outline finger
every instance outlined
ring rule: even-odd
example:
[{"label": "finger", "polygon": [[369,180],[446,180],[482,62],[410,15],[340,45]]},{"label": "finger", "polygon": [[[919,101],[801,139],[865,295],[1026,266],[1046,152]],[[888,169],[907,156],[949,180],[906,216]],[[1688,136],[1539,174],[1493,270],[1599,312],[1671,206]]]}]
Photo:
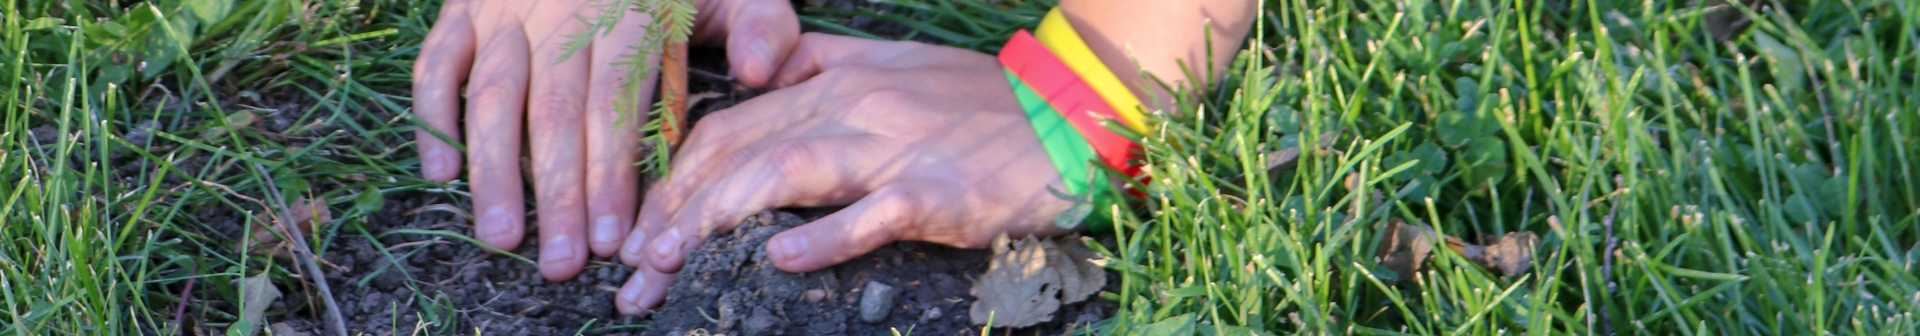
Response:
[{"label": "finger", "polygon": [[550,11],[535,13],[528,26],[528,40],[532,42],[531,89],[526,112],[540,237],[539,269],[548,280],[572,279],[583,268],[587,258],[585,167],[585,109],[589,59],[583,55],[566,55],[567,34],[588,29],[581,21],[573,19],[574,9],[557,8]]},{"label": "finger", "polygon": [[[852,65],[885,66],[892,68],[901,68],[925,66],[947,66],[945,58],[928,59],[920,58],[898,59],[898,56],[919,48],[931,48],[935,46],[912,42],[871,40],[855,37],[817,33],[806,33],[801,35],[792,52],[774,75],[770,84],[775,88],[796,85],[830,68]],[[949,53],[918,53],[923,55]]]},{"label": "finger", "polygon": [[472,163],[468,168],[474,204],[479,214],[475,235],[483,242],[503,250],[512,250],[520,243],[525,229],[525,209],[519,160],[528,66],[527,41],[515,16],[500,14],[485,18],[493,22],[475,26],[500,28],[480,32],[480,50],[487,50],[475,56],[474,70],[470,75],[466,127],[470,133],[487,135],[474,137],[469,155]]},{"label": "finger", "polygon": [[671,215],[679,209],[687,198],[704,186],[716,163],[751,144],[759,143],[762,139],[784,137],[786,133],[806,128],[805,119],[812,114],[809,110],[794,111],[791,106],[799,105],[797,97],[809,95],[801,90],[773,91],[728,109],[715,112],[704,117],[694,126],[674,157],[667,177],[655,183],[645,194],[645,201],[641,203],[635,226],[620,249],[621,259],[629,265],[636,265],[646,258],[644,250],[651,237],[656,237],[666,227]]},{"label": "finger", "polygon": [[[465,79],[473,60],[475,39],[472,23],[462,3],[450,3],[442,7],[439,19],[422,44],[421,51],[414,63],[413,76],[414,113],[422,124],[415,132],[416,145],[420,155],[423,178],[444,183],[458,177],[462,162],[461,152],[448,141],[459,142],[462,134],[458,124],[461,117],[459,89]],[[434,134],[436,132],[445,136],[445,140]]]},{"label": "finger", "polygon": [[652,309],[658,307],[665,299],[667,290],[676,279],[674,275],[653,270],[650,266],[642,265],[618,291],[615,302],[617,310],[623,315],[644,315]]},{"label": "finger", "polygon": [[[638,151],[640,135],[639,128],[647,122],[644,107],[650,99],[655,82],[651,79],[631,80],[627,73],[636,70],[617,64],[634,55],[633,47],[642,37],[650,19],[644,16],[633,16],[623,21],[607,35],[595,41],[591,55],[592,71],[590,75],[586,121],[587,149],[587,209],[592,222],[590,229],[590,248],[594,255],[603,257],[611,255],[618,249],[633,221],[640,188],[639,168],[634,165],[640,158]],[[642,55],[648,64],[657,64],[656,57]]]},{"label": "finger", "polygon": [[649,261],[655,270],[678,272],[687,253],[699,247],[711,233],[728,231],[748,216],[769,208],[788,206],[812,206],[844,204],[855,199],[887,179],[891,173],[877,171],[875,163],[841,154],[858,153],[871,157],[879,156],[872,137],[865,135],[842,135],[775,143],[759,153],[739,153],[750,159],[728,159],[744,163],[737,167],[719,166],[714,168],[719,177],[696,193],[676,212],[666,230],[648,244],[652,249]]},{"label": "finger", "polygon": [[857,257],[888,243],[902,239],[917,239],[928,215],[928,206],[948,203],[950,191],[937,188],[933,183],[894,183],[882,187],[851,205],[833,214],[811,223],[782,232],[770,239],[766,248],[776,267],[789,272],[807,272],[838,264]]},{"label": "finger", "polygon": [[741,83],[753,87],[762,87],[766,85],[776,69],[798,41],[800,31],[796,13],[788,0],[735,0],[722,2],[719,17],[712,18],[701,24],[719,29],[701,29],[705,36],[695,37],[705,41],[719,40],[715,36],[724,36],[730,70]]}]

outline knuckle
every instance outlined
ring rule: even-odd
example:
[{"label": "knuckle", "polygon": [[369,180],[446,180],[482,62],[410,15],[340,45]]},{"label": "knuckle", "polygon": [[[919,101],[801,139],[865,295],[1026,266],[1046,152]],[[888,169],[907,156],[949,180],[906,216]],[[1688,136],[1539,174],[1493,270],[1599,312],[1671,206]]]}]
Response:
[{"label": "knuckle", "polygon": [[722,159],[717,167],[724,169],[738,169],[754,162],[759,158],[746,151],[726,154]]},{"label": "knuckle", "polygon": [[529,119],[530,124],[534,125],[535,129],[561,127],[568,125],[581,125],[581,100],[573,95],[564,93],[548,93],[539,95],[529,107],[528,114],[539,117]]},{"label": "knuckle", "polygon": [[806,178],[806,172],[816,162],[813,148],[805,143],[796,142],[780,143],[769,150],[764,157],[764,164],[768,165],[767,169],[778,178]]},{"label": "knuckle", "polygon": [[907,91],[891,88],[879,88],[860,94],[846,110],[855,113],[885,111],[895,110],[911,101],[913,96]]},{"label": "knuckle", "polygon": [[481,81],[472,84],[469,88],[467,94],[472,103],[478,106],[486,106],[507,105],[513,100],[514,95],[518,94],[519,86],[501,81]]},{"label": "knuckle", "polygon": [[562,91],[552,91],[537,94],[534,103],[530,107],[535,113],[548,114],[574,114],[583,107],[581,100],[577,95],[572,92]]}]

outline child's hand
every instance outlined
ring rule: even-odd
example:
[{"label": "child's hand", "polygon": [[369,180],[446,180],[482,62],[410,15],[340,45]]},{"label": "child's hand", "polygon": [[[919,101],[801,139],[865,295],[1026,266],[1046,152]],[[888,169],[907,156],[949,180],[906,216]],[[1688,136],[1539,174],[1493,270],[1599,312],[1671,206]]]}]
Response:
[{"label": "child's hand", "polygon": [[[425,179],[448,181],[459,177],[463,162],[462,151],[428,131],[434,128],[455,143],[467,138],[468,173],[476,214],[475,236],[491,246],[511,250],[519,244],[526,228],[521,164],[522,133],[528,136],[541,237],[540,268],[546,279],[572,279],[583,267],[590,251],[604,257],[616,251],[633,221],[640,182],[636,166],[640,121],[635,110],[616,111],[614,100],[624,91],[626,67],[614,65],[638,43],[650,18],[644,13],[631,13],[610,33],[562,60],[570,36],[588,29],[584,20],[598,16],[601,1],[448,0],[424,43],[414,68],[415,112],[423,126],[415,133]],[[694,43],[724,44],[735,76],[746,85],[764,86],[798,38],[798,22],[787,0],[701,0],[698,5]],[[639,84],[639,91],[651,95],[654,83],[651,79]],[[644,97],[628,107],[646,107],[650,97]]]},{"label": "child's hand", "polygon": [[841,36],[806,34],[771,83],[782,88],[705,117],[692,131],[672,162],[671,175],[649,190],[637,226],[621,250],[621,259],[640,268],[619,292],[616,305],[623,314],[639,314],[660,304],[687,256],[713,232],[730,230],[741,220],[766,208],[852,204],[832,215],[772,237],[766,249],[777,267],[792,272],[810,271],[846,261],[894,240],[926,241],[962,247],[982,247],[1001,231],[1014,236],[1062,233],[1049,219],[1073,205],[1047,191],[1066,189],[1012,91],[995,57],[967,50],[908,42],[881,42]]}]

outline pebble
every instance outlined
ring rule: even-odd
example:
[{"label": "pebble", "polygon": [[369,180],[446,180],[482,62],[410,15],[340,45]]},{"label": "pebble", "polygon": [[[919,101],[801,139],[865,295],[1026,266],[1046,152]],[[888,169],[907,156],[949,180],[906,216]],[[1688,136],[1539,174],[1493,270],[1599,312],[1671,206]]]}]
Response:
[{"label": "pebble", "polygon": [[875,281],[868,281],[859,304],[860,319],[868,323],[878,323],[884,320],[891,310],[894,297],[896,293],[894,287]]},{"label": "pebble", "polygon": [[942,312],[940,308],[936,307],[931,307],[923,312],[922,316],[918,319],[922,323],[929,323],[932,321],[940,319],[942,316]]},{"label": "pebble", "polygon": [[804,292],[806,300],[810,303],[818,303],[825,299],[826,295],[825,290],[819,289],[809,289]]}]

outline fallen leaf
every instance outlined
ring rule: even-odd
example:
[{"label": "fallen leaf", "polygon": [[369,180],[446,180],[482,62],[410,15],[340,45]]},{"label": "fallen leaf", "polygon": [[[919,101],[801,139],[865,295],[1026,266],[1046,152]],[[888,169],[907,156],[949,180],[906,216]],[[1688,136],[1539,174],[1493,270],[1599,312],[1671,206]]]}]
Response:
[{"label": "fallen leaf", "polygon": [[1408,225],[1398,218],[1389,220],[1384,231],[1386,235],[1381,238],[1380,246],[1376,249],[1376,256],[1380,265],[1396,273],[1396,279],[1406,279],[1416,272],[1423,269],[1424,262],[1431,253],[1434,244],[1439,235],[1425,225]]},{"label": "fallen leaf", "polygon": [[1029,237],[1014,242],[1003,234],[993,240],[989,270],[974,283],[972,294],[978,299],[970,309],[970,316],[974,324],[989,324],[993,327],[1024,327],[1051,320],[1053,314],[1062,304],[1058,297],[1061,290],[1061,272],[1047,268],[1048,252],[1042,241]]},{"label": "fallen leaf", "polygon": [[227,335],[254,335],[265,326],[263,322],[265,312],[273,302],[279,299],[283,293],[263,274],[238,280],[241,297],[241,310],[238,320],[228,328]]},{"label": "fallen leaf", "polygon": [[1062,303],[1073,303],[1085,300],[1092,295],[1099,292],[1106,282],[1106,273],[1102,266],[1106,260],[1096,252],[1086,247],[1082,237],[1065,237],[1057,240],[1050,239],[1042,243],[1048,248],[1048,267],[1057,270],[1062,281]]},{"label": "fallen leaf", "polygon": [[[1443,236],[1424,225],[1417,224],[1409,225],[1397,217],[1388,221],[1385,228],[1386,233],[1376,251],[1376,256],[1380,265],[1394,272],[1399,276],[1392,280],[1398,281],[1424,269],[1424,262],[1431,254],[1434,243]],[[1447,247],[1480,267],[1497,271],[1506,276],[1520,275],[1530,268],[1533,256],[1533,250],[1539,239],[1534,233],[1522,231],[1505,234],[1494,245],[1484,246],[1468,243],[1456,237],[1443,237]]]},{"label": "fallen leaf", "polygon": [[301,198],[290,204],[287,210],[288,220],[279,220],[278,211],[271,211],[258,215],[251,223],[274,223],[270,226],[253,225],[252,241],[245,246],[249,252],[267,252],[279,257],[289,257],[289,251],[281,238],[287,234],[282,228],[291,226],[299,228],[303,235],[313,233],[321,224],[332,222],[331,212],[325,201],[318,202],[305,198]]},{"label": "fallen leaf", "polygon": [[1533,232],[1511,232],[1503,236],[1493,245],[1482,248],[1479,256],[1463,253],[1472,261],[1484,268],[1500,270],[1506,276],[1518,275],[1525,272],[1530,268],[1533,255],[1533,250],[1539,239]]}]

